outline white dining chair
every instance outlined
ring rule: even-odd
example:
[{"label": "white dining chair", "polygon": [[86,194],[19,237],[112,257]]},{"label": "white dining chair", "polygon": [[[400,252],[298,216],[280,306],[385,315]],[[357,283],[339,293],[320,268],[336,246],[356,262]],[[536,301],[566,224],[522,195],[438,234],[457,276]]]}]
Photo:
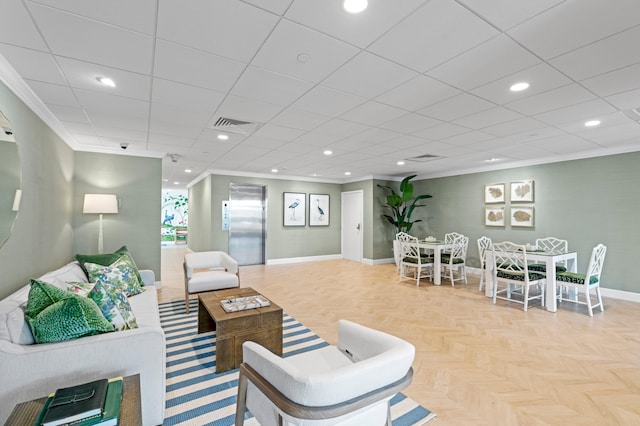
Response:
[{"label": "white dining chair", "polygon": [[[419,286],[420,280],[423,276],[431,277],[433,273],[433,258],[426,255],[421,252],[418,238],[407,234],[399,235],[400,257],[400,265],[399,282],[406,278],[411,278],[416,280],[416,285]],[[413,278],[408,275],[409,271],[413,271]],[[426,270],[426,274],[422,273]]]},{"label": "white dining chair", "polygon": [[466,270],[466,254],[467,254],[469,238],[463,235],[461,235],[453,240],[453,247],[441,256],[442,266],[442,270],[441,277],[449,279],[453,287],[456,281],[464,281],[465,285],[467,283]]},{"label": "white dining chair", "polygon": [[[561,272],[556,275],[556,283],[558,294],[558,302],[567,301],[580,304],[585,304],[588,308],[589,315],[593,317],[593,308],[599,307],[602,312],[604,309],[600,289],[600,279],[606,253],[606,246],[599,244],[592,250],[592,252],[586,274],[582,274],[569,272]],[[598,303],[592,304],[591,297],[591,290],[595,290],[595,296]],[[579,300],[581,291],[585,299],[584,301]],[[575,290],[575,296],[569,292],[570,288]]]},{"label": "white dining chair", "polygon": [[[545,251],[546,252],[559,252],[566,253],[568,250],[568,241],[556,238],[555,237],[536,238],[536,249]],[[530,270],[546,273],[546,265],[543,263],[533,263],[528,266]],[[567,271],[567,261],[556,263],[556,273]]]},{"label": "white dining chair", "polygon": [[[546,282],[544,274],[536,271],[531,271],[528,269],[526,249],[524,245],[518,245],[508,241],[493,244],[492,250],[494,263],[493,268],[494,273],[493,302],[495,305],[498,298],[500,299],[522,304],[524,311],[527,311],[530,300],[540,299],[541,305],[544,308],[544,291]],[[532,287],[537,287],[539,292],[533,295],[530,291]]]}]

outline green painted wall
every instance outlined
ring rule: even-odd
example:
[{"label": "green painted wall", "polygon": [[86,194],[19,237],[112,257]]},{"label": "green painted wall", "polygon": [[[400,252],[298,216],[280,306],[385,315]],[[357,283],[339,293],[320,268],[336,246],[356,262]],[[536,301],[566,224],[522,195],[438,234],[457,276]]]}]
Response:
[{"label": "green painted wall", "polygon": [[132,254],[138,267],[142,269],[152,269],[156,275],[156,279],[161,279],[160,230],[159,212],[161,211],[162,195],[161,187],[162,175],[161,159],[82,152],[75,152],[73,216],[74,237],[73,249],[74,253],[96,253],[99,227],[98,215],[82,214],[84,193],[103,193],[116,194],[120,203],[118,214],[106,214],[103,219],[104,237],[104,252],[113,252],[125,244]]},{"label": "green painted wall", "polygon": [[208,176],[195,185],[189,188],[189,227],[188,246],[194,251],[202,251],[213,250],[213,236],[211,231],[212,217],[215,213],[212,208],[211,203],[211,176]]},{"label": "green painted wall", "polygon": [[[640,293],[640,285],[634,265],[640,255],[640,223],[636,218],[640,209],[640,199],[637,195],[640,182],[640,152],[617,155],[443,178],[424,180],[416,183],[416,190],[433,195],[425,212],[425,222],[414,227],[416,236],[434,235],[441,238],[446,232],[457,231],[470,237],[468,263],[472,266],[478,266],[477,239],[484,234],[496,241],[512,241],[518,243],[534,243],[536,238],[552,236],[568,240],[570,249],[578,251],[578,271],[585,271],[593,247],[600,242],[608,247],[603,273],[603,287],[632,292]],[[533,228],[513,228],[508,223],[504,228],[486,227],[484,223],[484,184],[507,182],[507,192],[511,181],[534,179],[534,203],[517,203],[535,207],[535,220]],[[509,215],[511,203],[507,202],[505,216]]]},{"label": "green painted wall", "polygon": [[122,202],[119,215],[105,215],[105,251],[116,249],[125,244],[130,248],[139,267],[153,269],[160,280],[160,238],[158,214],[161,201],[161,160],[106,154],[76,153],[10,90],[0,82],[0,108],[11,122],[17,142],[21,166],[22,202],[11,236],[0,250],[0,299],[26,284],[31,277],[37,277],[72,260],[75,252],[97,252],[98,218],[82,214],[83,195],[87,192],[107,193],[107,188],[117,194]]}]

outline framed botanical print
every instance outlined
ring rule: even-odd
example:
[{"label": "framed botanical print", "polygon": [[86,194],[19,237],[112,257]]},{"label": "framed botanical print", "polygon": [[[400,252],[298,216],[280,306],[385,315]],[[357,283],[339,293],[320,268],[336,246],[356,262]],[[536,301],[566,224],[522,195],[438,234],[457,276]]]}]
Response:
[{"label": "framed botanical print", "polygon": [[330,198],[328,194],[317,194],[309,193],[309,226],[329,226]]},{"label": "framed botanical print", "polygon": [[505,191],[506,183],[495,183],[491,184],[485,185],[484,192],[484,203],[505,203]]},{"label": "framed botanical print", "polygon": [[510,222],[512,227],[534,227],[534,206],[512,206],[511,209]]},{"label": "framed botanical print", "polygon": [[510,192],[511,202],[534,202],[534,180],[525,180],[523,181],[512,181],[510,184]]},{"label": "framed botanical print", "polygon": [[505,225],[505,206],[492,206],[490,207],[485,207],[485,213],[484,222],[485,226],[504,227]]},{"label": "framed botanical print", "polygon": [[283,201],[283,226],[306,226],[306,193],[284,192]]}]

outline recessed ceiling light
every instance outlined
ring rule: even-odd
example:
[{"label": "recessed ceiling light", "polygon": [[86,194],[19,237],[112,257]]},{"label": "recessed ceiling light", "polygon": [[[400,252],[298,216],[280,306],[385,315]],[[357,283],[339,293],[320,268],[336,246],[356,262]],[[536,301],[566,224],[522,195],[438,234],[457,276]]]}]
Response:
[{"label": "recessed ceiling light", "polygon": [[168,179],[162,179],[162,182],[168,182]]},{"label": "recessed ceiling light", "polygon": [[599,120],[591,120],[586,122],[585,121],[585,126],[588,127],[592,127],[597,126],[601,124],[601,121]]},{"label": "recessed ceiling light", "polygon": [[303,64],[308,62],[310,58],[310,55],[306,53],[299,53],[301,54],[297,55],[297,62]]},{"label": "recessed ceiling light", "polygon": [[368,4],[368,0],[346,0],[343,2],[343,6],[346,11],[350,13],[359,13],[363,11],[367,8]]},{"label": "recessed ceiling light", "polygon": [[405,165],[405,162],[403,161],[398,161],[397,164],[398,165],[400,166]]},{"label": "recessed ceiling light", "polygon": [[313,173],[312,175],[313,177],[317,177],[321,175],[317,173]]},{"label": "recessed ceiling light", "polygon": [[229,136],[224,134],[220,134],[216,137],[220,140],[228,140],[229,138]]},{"label": "recessed ceiling light", "polygon": [[330,150],[325,150],[323,153],[324,155],[329,156],[333,154],[334,153]]},{"label": "recessed ceiling light", "polygon": [[177,181],[172,182],[176,185],[177,185],[180,183]]},{"label": "recessed ceiling light", "polygon": [[278,172],[278,169],[277,168],[273,168],[272,170],[271,168],[271,172],[276,173]]},{"label": "recessed ceiling light", "polygon": [[520,83],[513,84],[510,88],[510,90],[516,92],[525,90],[529,88],[530,86],[530,84],[526,82],[518,82]]},{"label": "recessed ceiling light", "polygon": [[193,171],[190,169],[185,169],[185,171],[184,169],[185,173],[190,173]]},{"label": "recessed ceiling light", "polygon": [[351,175],[351,172],[347,171],[348,172],[343,173],[348,176]]},{"label": "recessed ceiling light", "polygon": [[115,83],[112,79],[105,77],[97,77],[96,80],[102,84],[109,87],[115,87]]},{"label": "recessed ceiling light", "polygon": [[493,158],[485,160],[485,162],[495,162],[499,160],[499,158]]}]

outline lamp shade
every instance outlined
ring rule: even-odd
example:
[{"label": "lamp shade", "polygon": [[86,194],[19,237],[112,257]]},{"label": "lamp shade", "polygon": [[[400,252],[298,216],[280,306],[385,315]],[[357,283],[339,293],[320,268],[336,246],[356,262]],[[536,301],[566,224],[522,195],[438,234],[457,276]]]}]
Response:
[{"label": "lamp shade", "polygon": [[88,214],[107,214],[118,213],[118,204],[116,195],[110,194],[85,194],[84,199],[83,213]]}]

